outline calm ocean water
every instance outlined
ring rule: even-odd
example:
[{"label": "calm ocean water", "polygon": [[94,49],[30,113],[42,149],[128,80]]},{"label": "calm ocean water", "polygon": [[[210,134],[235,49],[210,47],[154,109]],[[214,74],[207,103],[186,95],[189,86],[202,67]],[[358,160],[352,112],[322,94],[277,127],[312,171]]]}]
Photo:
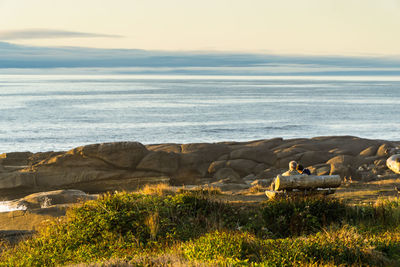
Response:
[{"label": "calm ocean water", "polygon": [[103,75],[0,75],[0,152],[66,150],[85,144],[116,141],[138,141],[146,144],[172,142],[180,143],[199,142],[239,141],[280,137],[288,138],[330,135],[351,135],[368,138],[400,140],[400,77],[283,77],[163,76]]}]

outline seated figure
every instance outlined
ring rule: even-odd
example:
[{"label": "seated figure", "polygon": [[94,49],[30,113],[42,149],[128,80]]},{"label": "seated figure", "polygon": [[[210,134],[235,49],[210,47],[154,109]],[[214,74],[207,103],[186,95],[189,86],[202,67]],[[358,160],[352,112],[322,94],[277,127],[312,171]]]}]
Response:
[{"label": "seated figure", "polygon": [[298,175],[298,173],[296,169],[298,164],[297,163],[296,161],[290,161],[289,164],[289,170],[283,173],[282,172],[282,176],[285,176]]},{"label": "seated figure", "polygon": [[311,175],[311,171],[309,169],[305,168],[300,164],[297,164],[296,171],[297,169],[298,173],[302,174]]}]

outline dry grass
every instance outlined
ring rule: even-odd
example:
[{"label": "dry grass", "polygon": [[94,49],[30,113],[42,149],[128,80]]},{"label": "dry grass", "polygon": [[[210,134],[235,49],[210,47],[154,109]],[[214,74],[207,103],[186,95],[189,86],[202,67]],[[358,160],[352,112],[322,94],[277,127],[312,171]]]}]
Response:
[{"label": "dry grass", "polygon": [[174,193],[174,192],[173,188],[169,186],[170,185],[164,183],[160,183],[160,184],[149,185],[145,185],[139,192],[146,195],[156,195],[161,196]]},{"label": "dry grass", "polygon": [[335,194],[334,195],[335,198],[341,199],[345,201],[350,204],[362,204],[360,203],[368,204],[372,204],[376,202],[377,200],[382,199],[387,199],[387,197],[382,196],[379,192],[381,191],[377,190],[364,189],[362,190],[357,190],[347,191],[337,190]]},{"label": "dry grass", "polygon": [[247,189],[245,193],[250,194],[254,194],[262,192],[266,192],[264,191],[268,189],[267,188],[262,186],[258,184],[254,186],[253,186],[248,189]]},{"label": "dry grass", "polygon": [[352,181],[352,183],[347,183],[338,188],[334,196],[335,197],[344,200],[349,203],[357,204],[364,203],[374,203],[377,201],[385,200],[394,199],[399,196],[397,192],[394,188],[395,185],[400,185],[400,179],[388,178],[390,179],[382,179],[374,181],[367,182],[357,181]]},{"label": "dry grass", "polygon": [[222,193],[221,189],[217,187],[209,186],[198,186],[200,187],[195,187],[190,189],[184,188],[186,187],[179,188],[177,192],[180,193],[184,193],[188,192],[201,195],[208,196],[212,196],[221,195]]},{"label": "dry grass", "polygon": [[398,178],[396,179],[384,179],[376,181],[372,181],[365,184],[369,185],[373,185],[384,186],[389,186],[400,185],[400,179]]},{"label": "dry grass", "polygon": [[159,228],[159,213],[157,212],[153,212],[155,213],[150,214],[146,220],[145,224],[147,225],[150,231],[151,239],[154,240],[156,239],[156,236],[158,232]]},{"label": "dry grass", "polygon": [[213,266],[208,264],[194,261],[190,261],[190,262],[179,255],[173,254],[163,254],[165,255],[146,256],[138,257],[138,258],[131,261],[130,262],[134,266],[141,265],[145,266],[154,267],[158,266],[165,267],[200,267]]},{"label": "dry grass", "polygon": [[188,261],[180,256],[175,254],[166,254],[162,255],[153,255],[155,256],[150,255],[140,256],[130,261],[126,261],[122,259],[113,259],[106,261],[98,263],[93,263],[87,264],[83,263],[70,265],[67,265],[67,267],[114,267],[118,266],[125,267],[134,267],[138,266],[157,267],[202,267],[215,266],[204,263],[193,261]]}]

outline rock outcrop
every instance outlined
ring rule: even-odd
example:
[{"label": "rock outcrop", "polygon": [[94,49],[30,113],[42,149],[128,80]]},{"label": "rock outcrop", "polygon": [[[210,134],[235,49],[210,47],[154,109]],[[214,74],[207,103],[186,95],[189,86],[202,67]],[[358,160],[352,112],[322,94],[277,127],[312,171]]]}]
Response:
[{"label": "rock outcrop", "polygon": [[89,200],[93,200],[98,198],[98,195],[91,195],[79,190],[54,190],[56,191],[42,192],[31,194],[20,199],[16,199],[11,201],[7,201],[7,205],[11,211],[7,212],[0,212],[0,238],[7,239],[11,241],[17,241],[24,238],[28,235],[45,221],[54,219],[56,217],[64,216],[69,208]]},{"label": "rock outcrop", "polygon": [[44,192],[34,193],[17,200],[10,201],[8,205],[12,207],[19,207],[23,206],[25,209],[29,210],[45,208],[49,208],[56,205],[61,205],[77,203],[89,200],[97,199],[97,196],[93,195],[89,195],[84,192],[80,190],[74,190],[70,189],[68,190],[59,190]]},{"label": "rock outcrop", "polygon": [[294,159],[312,170],[313,174],[320,175],[339,174],[342,178],[351,176],[353,180],[360,179],[375,179],[389,171],[385,166],[385,162],[392,152],[398,151],[400,143],[381,140],[372,140],[349,136],[335,136],[284,140],[280,138],[247,142],[231,142],[184,144],[155,144],[146,146],[136,142],[121,142],[97,144],[78,147],[66,152],[43,152],[39,153],[21,152],[0,154],[0,199],[13,199],[37,192],[64,189],[77,189],[92,193],[114,190],[133,190],[145,184],[165,182],[174,185],[205,184],[236,184],[236,186],[244,187],[253,182],[248,178],[267,181],[286,170],[289,162]]}]

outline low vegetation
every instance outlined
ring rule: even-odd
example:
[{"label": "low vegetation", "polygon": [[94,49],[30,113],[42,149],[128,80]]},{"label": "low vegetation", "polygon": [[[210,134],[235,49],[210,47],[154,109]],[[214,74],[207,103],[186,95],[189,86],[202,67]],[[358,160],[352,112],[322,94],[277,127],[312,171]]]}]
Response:
[{"label": "low vegetation", "polygon": [[69,211],[64,219],[54,221],[39,231],[35,237],[4,249],[0,258],[0,265],[11,266],[47,266],[80,264],[113,266],[117,265],[130,266],[213,266],[218,265],[271,266],[326,265],[400,266],[400,200],[377,203],[373,205],[352,206],[335,199],[286,199],[264,202],[259,205],[239,205],[215,201],[215,195],[222,193],[215,189],[199,190],[184,190],[174,193],[163,186],[152,188],[146,188],[138,193],[123,193],[106,194],[96,201],[89,201]]}]

